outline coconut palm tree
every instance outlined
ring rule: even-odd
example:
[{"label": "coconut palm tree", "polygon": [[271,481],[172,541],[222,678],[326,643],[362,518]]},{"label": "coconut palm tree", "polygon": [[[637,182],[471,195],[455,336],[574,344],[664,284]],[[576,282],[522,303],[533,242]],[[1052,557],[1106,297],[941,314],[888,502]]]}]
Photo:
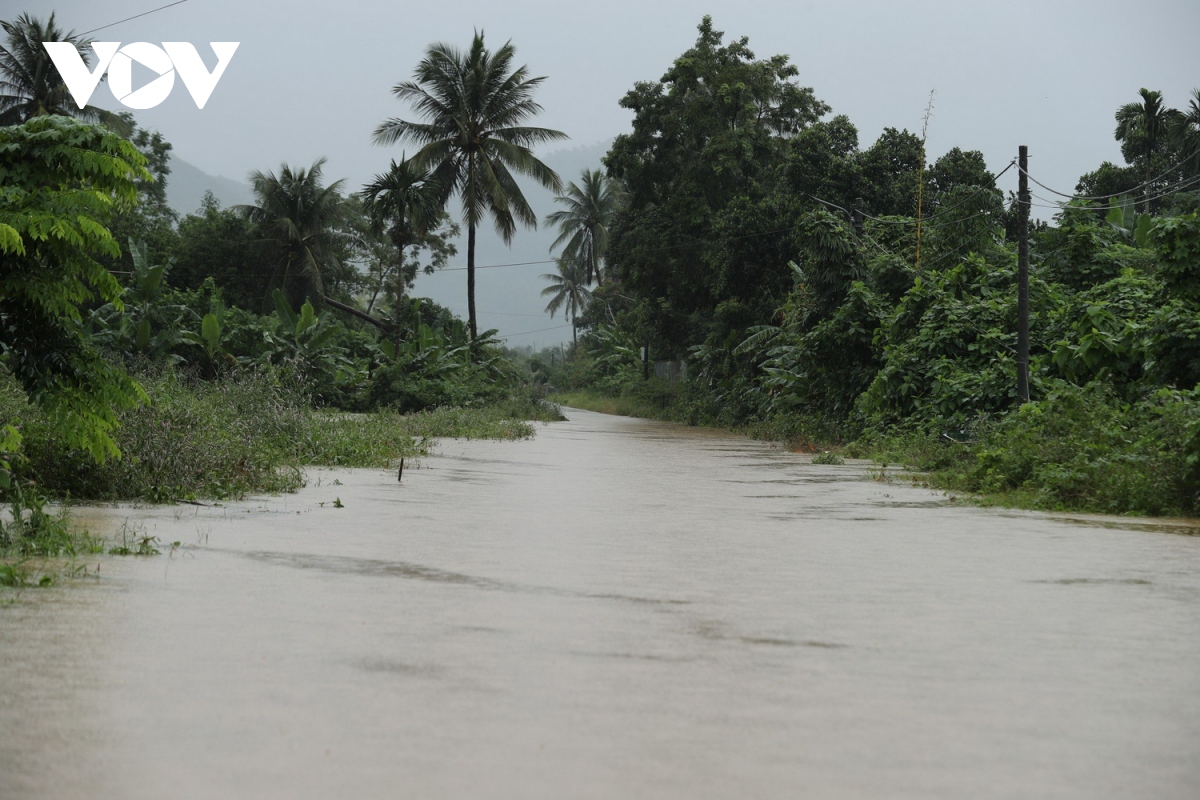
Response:
[{"label": "coconut palm tree", "polygon": [[553,296],[545,309],[553,318],[559,309],[563,308],[573,328],[573,343],[577,344],[577,317],[579,312],[591,298],[591,293],[587,286],[586,276],[587,266],[581,259],[563,256],[555,259],[557,273],[543,274],[542,278],[549,281],[551,285],[542,290],[541,296]]},{"label": "coconut palm tree", "polygon": [[395,308],[398,312],[406,284],[411,276],[405,272],[405,249],[439,226],[445,216],[442,206],[443,191],[432,181],[428,171],[418,168],[402,155],[401,162],[392,161],[388,171],[377,176],[358,193],[363,199],[363,209],[372,225],[377,231],[385,231],[396,249]]},{"label": "coconut palm tree", "polygon": [[90,105],[79,109],[42,42],[69,42],[77,47],[90,68],[91,61],[90,40],[78,36],[72,31],[64,33],[55,23],[55,16],[52,12],[45,22],[24,13],[11,21],[0,21],[0,25],[7,37],[7,43],[0,46],[0,125],[17,125],[37,116],[50,115],[71,116],[94,122],[100,122],[124,136],[132,132],[131,124],[116,114]]},{"label": "coconut palm tree", "polygon": [[514,173],[525,174],[556,193],[562,187],[558,175],[533,155],[531,146],[568,137],[559,131],[522,124],[542,109],[531,97],[544,78],[528,78],[527,66],[511,69],[515,50],[510,41],[493,53],[485,49],[483,31],[479,31],[467,52],[442,43],[431,45],[414,72],[414,80],[397,84],[392,91],[399,98],[410,102],[424,123],[391,118],[374,131],[374,142],[389,145],[405,138],[423,146],[411,159],[418,169],[430,169],[435,183],[442,188],[444,201],[456,193],[461,196],[463,219],[468,231],[467,267],[469,329],[472,340],[478,337],[475,299],[475,265],[476,231],[486,215],[490,215],[503,241],[510,243],[518,222],[536,228],[537,219],[516,182]]},{"label": "coconut palm tree", "polygon": [[585,268],[585,283],[602,283],[603,274],[601,265],[608,242],[608,228],[625,195],[616,182],[605,177],[600,170],[583,170],[580,186],[572,182],[554,200],[566,207],[548,215],[545,222],[559,226],[560,234],[550,247],[553,249],[565,243],[564,256],[580,260]]},{"label": "coconut palm tree", "polygon": [[1120,107],[1116,113],[1117,126],[1115,132],[1115,138],[1122,143],[1122,152],[1130,163],[1140,158],[1142,162],[1146,209],[1149,213],[1149,199],[1152,189],[1150,185],[1158,163],[1154,157],[1160,148],[1160,144],[1166,142],[1169,129],[1172,125],[1172,120],[1180,113],[1164,106],[1161,92],[1143,88],[1138,91],[1142,98],[1141,102],[1128,103]]},{"label": "coconut palm tree", "polygon": [[342,219],[340,188],[343,180],[335,181],[327,186],[320,185],[325,158],[319,158],[307,169],[294,169],[284,163],[279,173],[253,171],[248,175],[257,203],[238,207],[257,228],[262,238],[276,244],[277,256],[266,291],[268,305],[275,289],[283,289],[295,305],[307,298],[318,304],[324,299],[323,271],[332,265],[335,251],[344,236],[337,228]]},{"label": "coconut palm tree", "polygon": [[1200,175],[1200,89],[1193,89],[1190,101],[1186,109],[1176,115],[1169,126],[1170,137],[1182,160],[1185,160],[1184,173],[1186,177],[1194,177]]}]

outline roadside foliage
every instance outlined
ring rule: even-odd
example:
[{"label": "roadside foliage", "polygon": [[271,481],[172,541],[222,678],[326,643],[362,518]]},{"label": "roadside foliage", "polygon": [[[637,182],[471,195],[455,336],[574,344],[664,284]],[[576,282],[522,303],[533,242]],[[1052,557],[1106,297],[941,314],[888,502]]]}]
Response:
[{"label": "roadside foliage", "polygon": [[[800,448],[841,443],[848,453],[915,467],[935,485],[1031,507],[1150,514],[1200,514],[1200,128],[1196,92],[1187,113],[1167,109],[1155,91],[1117,111],[1117,135],[1129,164],[1083,175],[1075,191],[1031,234],[1031,403],[1017,409],[1017,203],[1003,196],[980,152],[957,149],[928,160],[920,136],[890,127],[870,146],[860,145],[856,128],[797,83],[787,57],[757,58],[744,40],[726,41],[706,17],[696,42],[657,80],[638,84],[621,102],[635,115],[631,133],[617,137],[604,162],[627,194],[612,223],[603,280],[580,315],[577,356],[549,376],[580,403],[618,397],[638,412],[694,423],[721,424],[791,440]],[[1148,141],[1152,115],[1163,133]]]}]

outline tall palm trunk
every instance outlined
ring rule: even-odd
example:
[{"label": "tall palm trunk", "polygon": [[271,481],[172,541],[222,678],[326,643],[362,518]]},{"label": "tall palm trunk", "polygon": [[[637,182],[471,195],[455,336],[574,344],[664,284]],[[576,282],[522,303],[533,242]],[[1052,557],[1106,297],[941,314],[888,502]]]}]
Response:
[{"label": "tall palm trunk", "polygon": [[473,352],[478,334],[475,298],[475,262],[476,228],[474,214],[477,199],[475,193],[477,188],[476,161],[476,152],[472,149],[468,154],[467,179],[468,185],[464,194],[467,201],[464,205],[471,210],[467,212],[468,234],[468,243],[467,266],[469,333]]},{"label": "tall palm trunk", "polygon": [[1146,138],[1146,150],[1145,157],[1146,161],[1143,194],[1143,213],[1150,214],[1151,182],[1154,176],[1153,163],[1153,156],[1156,140],[1153,136],[1149,135]]},{"label": "tall palm trunk", "polygon": [[393,313],[395,324],[395,346],[399,348],[402,338],[402,330],[401,313],[404,296],[404,250],[406,241],[402,240],[396,242],[398,257],[395,296]]},{"label": "tall palm trunk", "polygon": [[593,243],[589,248],[589,255],[591,263],[591,277],[594,279],[597,286],[602,286],[602,277],[599,265],[599,259],[593,239]]},{"label": "tall palm trunk", "polygon": [[472,343],[477,339],[477,325],[475,295],[475,258],[476,230],[473,222],[468,222],[467,282],[469,325],[470,336]]}]

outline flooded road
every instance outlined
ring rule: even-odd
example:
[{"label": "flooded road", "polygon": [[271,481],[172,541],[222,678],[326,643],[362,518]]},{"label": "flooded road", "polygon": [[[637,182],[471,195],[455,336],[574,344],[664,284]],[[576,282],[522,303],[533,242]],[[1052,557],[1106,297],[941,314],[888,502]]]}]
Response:
[{"label": "flooded road", "polygon": [[569,410],[570,422],[545,425],[529,443],[449,441],[397,483],[394,471],[315,471],[301,493],[214,507],[79,510],[94,532],[137,531],[160,538],[162,557],[100,559],[100,578],[29,593],[0,608],[0,798],[795,798],[1194,798],[1200,796],[1200,536],[1186,524],[1063,517],[964,507],[923,489],[865,479],[862,466],[815,466],[806,457],[717,432]]}]

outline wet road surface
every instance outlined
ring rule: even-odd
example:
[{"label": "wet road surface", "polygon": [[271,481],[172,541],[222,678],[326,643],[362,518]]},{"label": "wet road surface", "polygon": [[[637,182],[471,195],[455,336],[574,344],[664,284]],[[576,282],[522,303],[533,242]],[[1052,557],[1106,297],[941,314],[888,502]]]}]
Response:
[{"label": "wet road surface", "polygon": [[313,471],[304,491],[224,506],[79,509],[75,517],[109,536],[122,527],[160,538],[163,556],[100,559],[100,578],[23,594],[0,608],[0,798],[795,798],[1194,798],[1200,796],[1200,535],[1187,523],[1060,516],[965,507],[928,490],[866,479],[862,465],[816,466],[807,457],[718,432],[569,410],[570,422],[543,425],[532,442],[448,441],[397,484],[394,471]]}]

